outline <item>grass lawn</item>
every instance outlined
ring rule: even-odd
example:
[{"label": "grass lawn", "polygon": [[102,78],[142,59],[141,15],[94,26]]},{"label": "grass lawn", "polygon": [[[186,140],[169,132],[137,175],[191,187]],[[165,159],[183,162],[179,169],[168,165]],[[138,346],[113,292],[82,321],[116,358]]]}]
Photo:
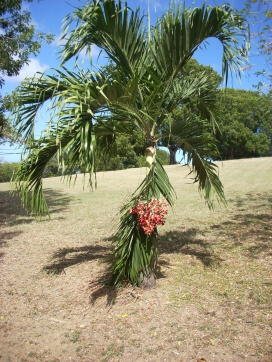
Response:
[{"label": "grass lawn", "polygon": [[272,360],[271,262],[272,226],[272,158],[267,158],[227,161],[219,165],[220,177],[224,185],[228,208],[219,207],[210,212],[198,193],[197,186],[192,184],[187,168],[179,165],[165,167],[177,194],[177,199],[173,210],[169,211],[165,225],[159,228],[160,242],[159,270],[156,289],[149,290],[129,287],[118,290],[110,289],[104,285],[112,249],[111,241],[117,227],[118,211],[145,176],[145,168],[101,173],[97,174],[98,189],[91,193],[87,186],[83,190],[83,175],[78,175],[75,187],[70,187],[58,178],[44,179],[44,186],[51,211],[51,220],[37,221],[22,210],[19,199],[10,197],[8,184],[0,184],[0,276],[1,280],[0,341],[0,360],[4,362],[29,361],[124,361],[173,361],[196,362],[202,358],[208,362],[230,361],[267,362]]}]

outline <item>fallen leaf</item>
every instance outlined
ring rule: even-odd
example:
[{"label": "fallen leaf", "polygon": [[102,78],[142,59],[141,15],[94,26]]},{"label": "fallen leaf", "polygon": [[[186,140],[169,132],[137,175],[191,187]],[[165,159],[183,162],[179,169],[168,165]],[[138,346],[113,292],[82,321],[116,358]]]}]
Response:
[{"label": "fallen leaf", "polygon": [[123,313],[122,318],[126,318],[128,315],[129,314],[124,314]]}]

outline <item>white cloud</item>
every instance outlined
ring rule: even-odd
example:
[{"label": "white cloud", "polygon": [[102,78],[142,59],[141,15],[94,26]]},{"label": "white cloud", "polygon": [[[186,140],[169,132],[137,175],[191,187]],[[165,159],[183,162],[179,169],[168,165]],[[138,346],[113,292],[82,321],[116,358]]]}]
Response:
[{"label": "white cloud", "polygon": [[23,81],[26,77],[32,77],[34,76],[36,72],[43,72],[50,68],[49,67],[47,64],[41,64],[38,59],[30,58],[29,63],[24,65],[17,76],[8,77],[6,76],[4,77],[5,81],[14,82],[19,82]]}]

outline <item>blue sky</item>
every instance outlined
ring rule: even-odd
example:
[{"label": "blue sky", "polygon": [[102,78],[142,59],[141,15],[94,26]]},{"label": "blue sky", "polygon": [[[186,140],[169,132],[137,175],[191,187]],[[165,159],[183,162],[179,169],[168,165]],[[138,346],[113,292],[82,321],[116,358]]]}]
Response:
[{"label": "blue sky", "polygon": [[[12,91],[24,78],[33,76],[37,71],[43,72],[50,68],[59,67],[58,53],[60,49],[57,44],[61,33],[62,19],[69,13],[73,12],[74,7],[80,6],[84,4],[85,0],[41,0],[40,2],[26,3],[24,6],[31,12],[33,21],[37,28],[37,31],[46,33],[50,32],[55,35],[56,39],[51,45],[44,44],[39,55],[36,57],[31,56],[29,64],[24,66],[18,77],[9,77],[5,78],[5,84],[1,91],[3,95]],[[209,45],[205,51],[197,51],[195,57],[199,63],[212,66],[218,73],[221,73],[221,59],[222,51],[221,46],[218,41],[213,39],[209,41]],[[257,78],[253,75],[257,68],[253,68],[250,72],[245,73],[241,81],[237,83],[235,78],[229,82],[228,86],[238,88],[242,88],[248,90],[254,90],[253,85],[257,83]],[[8,145],[0,145],[0,159],[9,162],[16,162],[20,160],[20,151],[15,146],[11,147]],[[168,1],[160,0],[149,0],[153,22],[160,13],[168,8]],[[148,7],[148,0],[128,0],[128,5],[133,8],[140,7],[143,12],[147,15]],[[242,9],[244,1],[238,0],[230,0],[227,2],[237,9]],[[186,6],[202,6],[203,0],[186,0]],[[227,1],[215,0],[207,0],[206,3],[210,5],[221,5]],[[46,115],[42,115],[40,122],[42,123],[46,122]],[[97,54],[97,49],[93,48],[93,52],[94,62]],[[254,63],[254,58],[249,59]],[[83,56],[80,60],[84,61]]]}]

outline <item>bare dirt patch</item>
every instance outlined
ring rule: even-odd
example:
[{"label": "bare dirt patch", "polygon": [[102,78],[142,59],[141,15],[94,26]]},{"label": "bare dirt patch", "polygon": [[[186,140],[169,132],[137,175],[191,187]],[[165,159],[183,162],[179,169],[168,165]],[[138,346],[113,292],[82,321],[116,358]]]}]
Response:
[{"label": "bare dirt patch", "polygon": [[130,287],[114,290],[105,285],[112,246],[111,242],[116,226],[118,209],[140,182],[144,174],[144,169],[111,172],[98,174],[98,189],[94,192],[82,191],[81,175],[75,187],[71,189],[56,178],[44,180],[51,211],[51,220],[36,221],[25,213],[21,207],[18,199],[10,197],[7,184],[0,184],[0,266],[1,270],[0,361],[141,361],[196,361],[201,358],[207,361],[261,362],[272,361],[271,334],[271,300],[272,184],[272,159],[263,159],[225,162],[220,171],[230,208],[210,212],[199,198],[196,188],[184,179],[188,171],[180,166],[168,166],[167,171],[176,189],[178,198],[174,210],[170,212],[165,226],[160,229],[160,256],[157,285],[155,289],[148,291]]}]

